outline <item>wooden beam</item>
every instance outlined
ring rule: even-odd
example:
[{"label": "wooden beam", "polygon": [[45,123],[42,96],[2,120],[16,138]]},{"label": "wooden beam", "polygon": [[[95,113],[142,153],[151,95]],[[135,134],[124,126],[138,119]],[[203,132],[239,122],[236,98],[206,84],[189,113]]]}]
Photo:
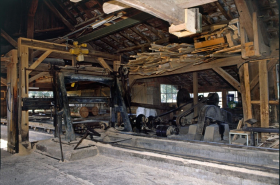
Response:
[{"label": "wooden beam", "polygon": [[52,2],[48,0],[44,0],[44,2],[47,6],[54,14],[54,15],[60,19],[72,32],[74,30],[74,26],[65,18],[64,17],[55,7],[52,3]]},{"label": "wooden beam", "polygon": [[101,66],[107,69],[111,72],[113,72],[112,68],[108,65],[104,59],[99,57],[98,60],[99,61]]},{"label": "wooden beam", "polygon": [[235,4],[239,14],[240,27],[245,29],[249,39],[249,41],[254,41],[254,35],[252,21],[252,17],[250,12],[248,8],[248,6],[245,0],[235,0]]},{"label": "wooden beam", "polygon": [[[68,55],[72,57],[72,56],[69,51],[69,48],[71,48],[71,46],[67,46],[64,44],[60,44],[49,42],[41,41],[32,39],[22,38],[23,37],[19,38],[21,40],[21,44],[22,46],[26,46],[32,49],[43,50],[43,51],[50,50],[54,53],[60,54],[63,55]],[[114,55],[107,53],[93,50],[89,50],[89,54],[84,56],[86,57],[101,57],[110,60],[119,60],[119,55]],[[40,51],[36,51],[38,55],[40,52]],[[34,57],[36,57],[35,54]]]},{"label": "wooden beam", "polygon": [[7,40],[10,44],[16,48],[17,48],[17,44],[18,45],[16,41],[11,37],[2,29],[1,30],[1,36]]},{"label": "wooden beam", "polygon": [[6,79],[2,77],[1,78],[1,83],[5,85],[6,87],[7,85],[7,79]]},{"label": "wooden beam", "polygon": [[219,1],[216,1],[215,4],[223,15],[224,15],[227,20],[230,20],[234,18],[229,14],[228,14],[224,8],[220,3]]},{"label": "wooden beam", "polygon": [[[269,93],[268,78],[267,61],[265,60],[259,62],[259,75],[260,93],[260,119],[261,127],[269,127]],[[262,135],[263,137],[263,134]]]},{"label": "wooden beam", "polygon": [[253,26],[254,42],[254,47],[255,55],[257,56],[261,56],[260,51],[260,42],[259,37],[260,39],[258,27],[257,20],[256,12],[253,12]]},{"label": "wooden beam", "polygon": [[206,15],[202,15],[202,19],[207,25],[211,25],[212,23],[207,19]]},{"label": "wooden beam", "polygon": [[166,21],[173,24],[180,24],[184,23],[184,8],[178,6],[172,1],[165,1],[159,5],[159,1],[150,1],[132,0],[117,0],[117,1],[127,5],[134,8],[150,14]]},{"label": "wooden beam", "polygon": [[205,4],[212,3],[218,0],[187,0],[189,1],[183,0],[174,0],[174,3],[178,6],[184,9],[190,8],[193,7],[200,6]]},{"label": "wooden beam", "polygon": [[213,66],[217,67],[221,67],[237,65],[242,63],[243,61],[240,56],[235,56],[233,57],[221,58],[210,62],[198,65],[189,64],[179,69],[161,74],[145,76],[141,75],[129,75],[129,77],[132,85],[137,79],[153,78],[154,77],[166,76],[171,75],[184,73],[191,72],[200,71],[208,69],[212,69]]},{"label": "wooden beam", "polygon": [[154,42],[151,42],[139,45],[126,48],[118,50],[117,49],[117,53],[131,51],[138,49],[141,49],[142,47],[146,48],[147,47],[151,47],[149,46],[153,43],[158,44],[162,44],[168,42],[169,42],[169,37],[165,38],[158,40]]},{"label": "wooden beam", "polygon": [[[279,100],[269,100],[268,104],[269,102],[269,105],[279,105]],[[253,100],[252,99],[251,104],[259,104],[262,102],[259,100]]]},{"label": "wooden beam", "polygon": [[50,76],[49,72],[42,72],[38,74],[33,76],[34,77],[29,78],[29,83],[30,83],[38,79],[39,78],[40,78],[44,76]]},{"label": "wooden beam", "polygon": [[[193,103],[195,106],[198,102],[198,76],[197,72],[193,72],[193,94],[194,100],[193,98]],[[199,108],[195,107],[194,112],[194,117],[198,116],[198,109]]]},{"label": "wooden beam", "polygon": [[141,37],[145,39],[148,43],[152,41],[151,38],[149,38],[138,30],[136,27],[132,27],[131,30]]},{"label": "wooden beam", "polygon": [[[252,90],[257,84],[258,86],[259,80],[259,74],[257,74],[250,83],[250,90]],[[267,67],[269,72],[270,71],[276,66],[276,65],[279,61],[276,59],[272,60],[269,61]]]},{"label": "wooden beam", "polygon": [[240,83],[229,74],[220,67],[213,67],[215,68],[211,68],[216,72],[222,77],[229,83],[238,91],[240,92]]},{"label": "wooden beam", "polygon": [[1,57],[1,62],[9,62],[10,61],[10,57]]},{"label": "wooden beam", "polygon": [[[30,69],[35,69],[45,58],[49,56],[49,54],[53,51],[50,50],[48,50],[38,58],[29,68]],[[27,72],[28,76],[32,71],[31,70]]]},{"label": "wooden beam", "polygon": [[244,66],[244,83],[245,87],[246,101],[245,99],[247,106],[247,115],[248,117],[246,118],[251,119],[252,117],[252,112],[251,97],[250,87],[249,74],[249,70],[248,63],[245,63]]}]

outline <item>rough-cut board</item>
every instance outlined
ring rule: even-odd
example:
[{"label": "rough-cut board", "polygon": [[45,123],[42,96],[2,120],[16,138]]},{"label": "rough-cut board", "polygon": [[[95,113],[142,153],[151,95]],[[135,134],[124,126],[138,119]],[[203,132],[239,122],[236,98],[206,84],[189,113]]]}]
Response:
[{"label": "rough-cut board", "polygon": [[216,45],[220,44],[225,43],[225,41],[224,37],[221,37],[216,39],[210,40],[209,40],[201,42],[194,43],[194,45],[196,49],[198,48],[202,48]]},{"label": "rough-cut board", "polygon": [[113,72],[112,68],[109,66],[103,58],[98,58],[99,63],[100,61],[101,66],[107,69],[111,72]]},{"label": "rough-cut board", "polygon": [[263,61],[259,61],[259,76],[260,94],[260,110],[261,116],[260,114],[261,120],[260,119],[261,124],[261,127],[269,127],[269,93],[268,78],[267,61],[265,60],[261,60]]}]

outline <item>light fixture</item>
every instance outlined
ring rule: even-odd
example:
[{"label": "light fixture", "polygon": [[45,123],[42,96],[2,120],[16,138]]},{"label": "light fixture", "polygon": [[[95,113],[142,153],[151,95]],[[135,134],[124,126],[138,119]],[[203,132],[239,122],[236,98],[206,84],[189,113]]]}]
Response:
[{"label": "light fixture", "polygon": [[76,3],[82,1],[80,0],[69,0],[72,2]]}]

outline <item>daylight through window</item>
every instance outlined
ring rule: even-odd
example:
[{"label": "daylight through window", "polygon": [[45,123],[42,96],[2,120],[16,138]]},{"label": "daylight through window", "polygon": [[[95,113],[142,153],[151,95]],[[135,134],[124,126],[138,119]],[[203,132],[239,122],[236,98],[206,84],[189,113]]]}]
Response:
[{"label": "daylight through window", "polygon": [[161,87],[161,103],[176,103],[177,97],[178,87],[174,85],[171,85],[161,84],[160,89]]}]

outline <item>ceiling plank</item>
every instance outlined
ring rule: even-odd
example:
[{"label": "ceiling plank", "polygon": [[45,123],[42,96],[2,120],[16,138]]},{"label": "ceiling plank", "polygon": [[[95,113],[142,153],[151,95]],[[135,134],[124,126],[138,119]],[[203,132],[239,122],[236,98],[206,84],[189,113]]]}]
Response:
[{"label": "ceiling plank", "polygon": [[232,20],[233,18],[230,14],[229,15],[219,1],[216,1],[215,4],[223,15],[224,15],[227,20]]},{"label": "ceiling plank", "polygon": [[151,18],[153,18],[153,16],[149,14],[143,12],[138,14],[124,20],[120,21],[115,24],[108,26],[92,32],[86,35],[80,37],[75,40],[79,42],[80,43],[84,43],[101,38],[114,33],[123,29],[133,26]]}]

